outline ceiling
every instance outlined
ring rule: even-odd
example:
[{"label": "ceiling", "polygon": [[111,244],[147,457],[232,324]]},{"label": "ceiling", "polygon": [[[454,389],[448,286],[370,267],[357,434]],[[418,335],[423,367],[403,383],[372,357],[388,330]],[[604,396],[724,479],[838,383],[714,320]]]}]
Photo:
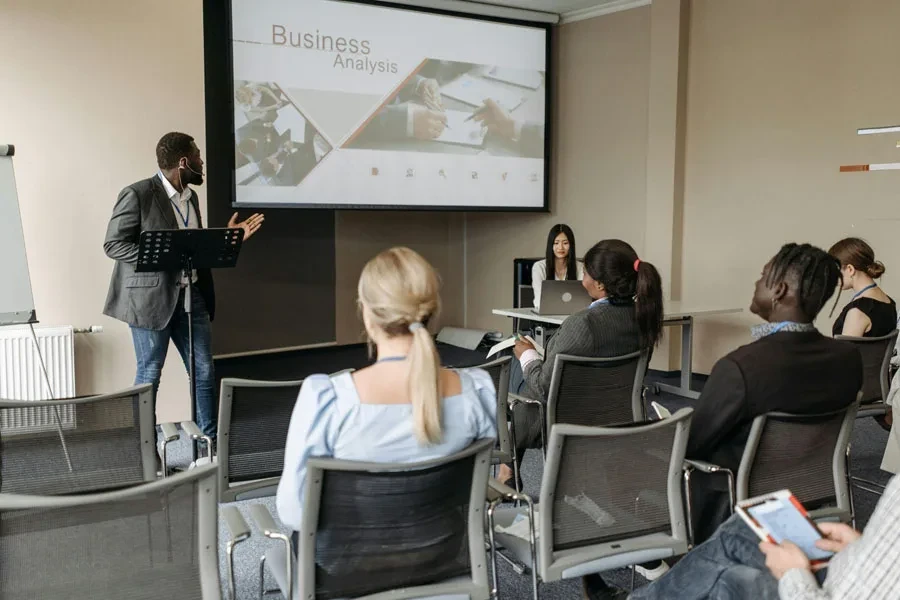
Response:
[{"label": "ceiling", "polygon": [[481,3],[556,14],[560,16],[563,21],[577,20],[643,5],[650,4],[650,0],[475,0]]}]

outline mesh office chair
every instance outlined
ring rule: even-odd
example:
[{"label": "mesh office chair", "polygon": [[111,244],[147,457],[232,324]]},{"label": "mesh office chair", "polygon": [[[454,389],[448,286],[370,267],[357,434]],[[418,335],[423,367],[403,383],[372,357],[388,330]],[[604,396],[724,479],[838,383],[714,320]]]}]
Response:
[{"label": "mesh office chair", "polygon": [[515,401],[538,405],[541,412],[541,419],[546,428],[542,430],[542,445],[546,455],[546,440],[543,433],[557,423],[587,426],[604,426],[646,420],[643,393],[643,384],[649,360],[649,352],[641,351],[617,357],[603,358],[591,358],[560,354],[556,354],[547,401],[546,418],[544,406],[540,401],[514,396]]},{"label": "mesh office chair", "polygon": [[617,357],[605,358],[588,358],[565,355],[556,355],[548,397],[547,420],[548,429],[557,423],[589,426],[604,426],[613,424],[645,421],[646,417],[643,399],[643,383],[647,370],[649,353],[645,350]]},{"label": "mesh office chair", "polygon": [[730,470],[701,461],[686,461],[686,489],[690,515],[690,473],[693,469],[723,474],[729,478],[732,509],[736,502],[783,489],[790,489],[815,520],[838,520],[842,522],[854,522],[854,512],[852,496],[850,492],[846,459],[858,404],[854,403],[843,410],[816,415],[798,415],[772,412],[755,418],[743,453],[736,478]]},{"label": "mesh office chair", "polygon": [[[572,578],[679,555],[688,551],[688,535],[682,493],[682,467],[693,410],[686,407],[668,419],[609,427],[591,427],[557,424],[552,428],[540,494],[538,528],[533,528],[535,508],[531,498],[492,481],[489,485],[502,496],[492,501],[488,512],[494,573],[493,587],[497,589],[496,550],[498,542],[519,561],[531,569],[534,599],[539,597],[539,580],[546,582]],[[526,507],[496,509],[500,500],[524,500]],[[527,516],[527,538],[509,530]]]},{"label": "mesh office chair", "polygon": [[270,514],[261,504],[253,507],[252,516],[265,535],[283,541],[266,554],[265,563],[287,599],[317,600],[338,598],[381,599],[444,598],[486,600],[490,597],[484,541],[484,507],[494,439],[478,440],[460,453],[431,461],[406,464],[384,464],[312,458],[309,462],[297,561],[293,560],[288,536],[278,533]]},{"label": "mesh office chair", "polygon": [[42,495],[87,493],[134,485],[156,479],[156,442],[151,385],[145,383],[116,393],[70,399],[33,401],[0,400],[0,492]]},{"label": "mesh office chair", "polygon": [[219,435],[218,459],[219,477],[219,502],[229,502],[274,495],[282,473],[287,434],[292,413],[303,381],[260,381],[225,378],[221,381],[220,404],[218,429]]},{"label": "mesh office chair", "polygon": [[0,562],[3,572],[0,582],[0,599],[65,598],[69,600],[100,600],[110,598],[126,600],[155,600],[159,598],[176,598],[188,600],[219,600],[221,596],[218,568],[216,482],[215,467],[207,466],[124,490],[73,496],[26,496],[14,494],[0,494]]},{"label": "mesh office chair", "polygon": [[885,403],[890,386],[890,362],[893,355],[898,334],[896,330],[885,336],[865,338],[838,335],[835,339],[846,341],[855,345],[860,351],[863,361],[863,385],[859,410],[857,414],[857,418],[882,415],[890,411],[890,406]]},{"label": "mesh office chair", "polygon": [[510,370],[512,357],[506,356],[471,368],[479,368],[488,372],[493,380],[497,398],[497,441],[492,456],[492,465],[513,464],[515,488],[519,492],[519,474],[516,454],[514,422],[510,419],[509,402],[508,404]]},{"label": "mesh office chair", "polygon": [[[860,338],[849,336],[836,336],[836,339],[847,341],[856,345],[862,355],[863,363],[863,387],[861,393],[861,401],[857,417],[878,416],[884,415],[891,411],[891,407],[887,402],[891,381],[891,361],[896,347],[898,331],[896,330],[885,336],[869,338]],[[850,485],[875,494],[884,493],[885,485],[866,479],[850,476]],[[848,452],[848,471],[851,467],[851,457]]]}]

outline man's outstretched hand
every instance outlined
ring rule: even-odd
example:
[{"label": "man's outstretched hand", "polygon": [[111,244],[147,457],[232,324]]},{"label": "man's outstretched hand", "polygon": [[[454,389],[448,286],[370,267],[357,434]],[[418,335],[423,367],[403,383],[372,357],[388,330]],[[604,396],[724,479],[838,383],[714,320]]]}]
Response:
[{"label": "man's outstretched hand", "polygon": [[244,232],[244,241],[248,240],[261,226],[264,220],[264,215],[260,213],[256,213],[252,215],[247,219],[241,222],[237,222],[238,213],[236,211],[229,221],[227,227],[230,228],[241,228]]}]

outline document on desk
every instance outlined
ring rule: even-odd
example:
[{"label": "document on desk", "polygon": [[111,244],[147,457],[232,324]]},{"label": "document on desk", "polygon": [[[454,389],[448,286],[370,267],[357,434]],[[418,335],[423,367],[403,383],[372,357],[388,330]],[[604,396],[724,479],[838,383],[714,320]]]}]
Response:
[{"label": "document on desk", "polygon": [[465,121],[472,113],[464,111],[450,110],[446,110],[447,123],[441,135],[433,141],[453,144],[480,147],[483,145],[486,134],[486,130],[480,122],[474,120]]},{"label": "document on desk", "polygon": [[[513,347],[520,336],[514,335],[509,338],[493,346],[487,354],[486,359],[508,348]],[[526,335],[520,337],[533,345],[540,356],[543,359],[545,352],[544,348],[531,337]]]},{"label": "document on desk", "polygon": [[507,88],[501,84],[490,80],[465,74],[441,88],[441,94],[474,107],[479,107],[483,105],[485,99],[491,98],[504,109],[509,112],[518,107],[525,100],[521,93]]},{"label": "document on desk", "polygon": [[539,88],[543,82],[542,74],[536,70],[529,70],[517,69],[495,66],[485,74],[486,78],[492,79],[535,90]]}]

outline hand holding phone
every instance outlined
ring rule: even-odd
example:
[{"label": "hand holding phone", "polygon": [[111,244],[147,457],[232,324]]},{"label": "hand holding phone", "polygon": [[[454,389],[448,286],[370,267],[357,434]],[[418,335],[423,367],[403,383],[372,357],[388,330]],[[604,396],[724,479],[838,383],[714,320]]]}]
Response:
[{"label": "hand holding phone", "polygon": [[832,557],[835,552],[821,547],[817,542],[826,538],[810,517],[802,505],[789,490],[782,490],[767,495],[742,501],[736,507],[736,512],[755,533],[765,542],[777,545],[787,541],[797,546],[808,558],[812,565],[822,564]]}]

